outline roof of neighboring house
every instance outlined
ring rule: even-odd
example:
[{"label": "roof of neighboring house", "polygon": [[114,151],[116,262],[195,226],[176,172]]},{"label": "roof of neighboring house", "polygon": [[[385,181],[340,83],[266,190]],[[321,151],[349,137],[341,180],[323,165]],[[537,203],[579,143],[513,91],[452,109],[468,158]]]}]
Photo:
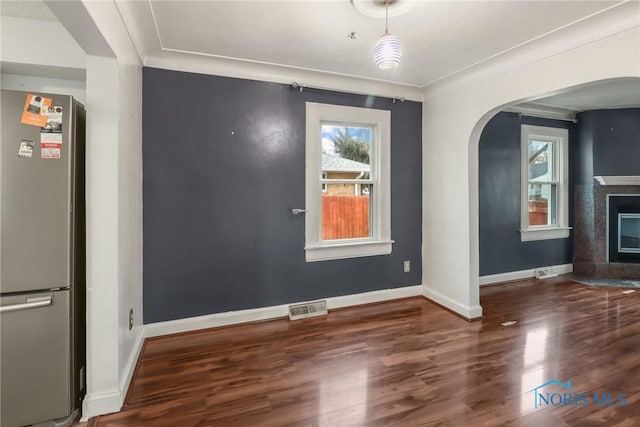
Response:
[{"label": "roof of neighboring house", "polygon": [[370,165],[344,158],[338,157],[323,153],[322,156],[322,171],[341,172],[366,172],[370,171]]},{"label": "roof of neighboring house", "polygon": [[529,171],[529,179],[531,180],[547,174],[548,170],[548,162],[543,162],[545,163],[530,164]]}]

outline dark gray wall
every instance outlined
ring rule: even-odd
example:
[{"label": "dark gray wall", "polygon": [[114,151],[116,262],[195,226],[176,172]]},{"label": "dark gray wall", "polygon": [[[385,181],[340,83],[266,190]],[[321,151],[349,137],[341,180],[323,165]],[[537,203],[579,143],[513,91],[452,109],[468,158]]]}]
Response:
[{"label": "dark gray wall", "polygon": [[[574,199],[575,214],[574,219],[574,272],[580,275],[590,277],[628,277],[626,272],[621,271],[619,266],[607,263],[608,257],[606,250],[606,194],[637,192],[632,187],[602,186],[594,182],[594,176],[640,175],[640,108],[630,109],[592,110],[578,114],[577,133],[573,152],[575,163],[572,167],[575,172]],[[627,272],[630,267],[624,267]]]},{"label": "dark gray wall", "polygon": [[593,169],[590,177],[585,175],[586,183],[593,183],[593,176],[611,176],[640,175],[640,108],[630,109],[595,110],[583,112],[577,116],[581,143],[581,150],[582,156],[589,156],[591,151]]},{"label": "dark gray wall", "polygon": [[[421,284],[421,145],[422,105],[414,102],[395,103],[391,100],[309,89],[301,93],[286,85],[146,68],[143,73],[144,309],[144,324],[226,311],[261,307],[306,300]],[[392,117],[392,237],[395,241],[391,255],[309,263],[304,258],[304,216],[293,217],[290,208],[303,208],[305,197],[305,101],[391,110]],[[403,274],[403,260],[411,260],[412,272]]]},{"label": "dark gray wall", "polygon": [[575,133],[574,144],[572,148],[572,157],[571,172],[575,180],[575,185],[581,185],[593,186],[594,177],[594,160],[593,147],[594,147],[593,134],[595,121],[590,119],[582,120],[590,115],[586,113],[577,114],[578,123],[575,127]]},{"label": "dark gray wall", "polygon": [[[568,263],[572,260],[572,238],[524,242],[520,241],[520,208],[521,204],[520,187],[520,164],[521,124],[566,128],[569,129],[569,144],[570,158],[574,124],[568,122],[527,117],[503,112],[492,118],[483,130],[479,145],[479,236],[480,273],[481,276]],[[570,205],[569,217],[571,224],[572,210]],[[572,200],[572,190],[568,196]]]}]

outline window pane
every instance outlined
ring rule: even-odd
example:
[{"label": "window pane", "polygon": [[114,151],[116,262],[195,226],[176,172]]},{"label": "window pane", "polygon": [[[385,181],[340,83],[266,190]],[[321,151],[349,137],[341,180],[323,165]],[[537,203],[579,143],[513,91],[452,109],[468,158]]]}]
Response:
[{"label": "window pane", "polygon": [[[371,237],[371,200],[369,196],[372,186],[368,184],[322,182],[322,240],[331,240]],[[331,180],[353,180],[370,178],[371,149],[372,128],[368,127],[323,124],[321,128],[322,138],[322,179]]]},{"label": "window pane", "polygon": [[370,149],[372,133],[372,128],[368,127],[346,126],[340,126],[325,124],[321,126],[322,148],[322,173],[327,175],[327,179],[368,179],[370,174],[370,166],[371,162],[370,155],[371,151]]},{"label": "window pane", "polygon": [[372,184],[328,184],[328,191],[322,195],[322,240],[331,240],[361,238],[371,237],[371,208]]},{"label": "window pane", "polygon": [[556,195],[557,191],[556,184],[543,184],[529,183],[528,190],[528,202],[529,226],[542,225],[556,225],[556,203],[557,199]]},{"label": "window pane", "polygon": [[528,157],[529,161],[528,168],[528,173],[529,181],[555,181],[554,166],[554,142],[544,141],[530,140],[528,144]]}]

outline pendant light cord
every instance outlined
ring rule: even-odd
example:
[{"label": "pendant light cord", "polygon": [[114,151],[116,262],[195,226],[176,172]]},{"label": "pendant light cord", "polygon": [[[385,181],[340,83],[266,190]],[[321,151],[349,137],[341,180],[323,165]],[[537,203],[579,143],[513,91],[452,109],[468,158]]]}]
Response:
[{"label": "pendant light cord", "polygon": [[385,0],[384,5],[385,3],[385,34],[388,34],[388,0]]}]

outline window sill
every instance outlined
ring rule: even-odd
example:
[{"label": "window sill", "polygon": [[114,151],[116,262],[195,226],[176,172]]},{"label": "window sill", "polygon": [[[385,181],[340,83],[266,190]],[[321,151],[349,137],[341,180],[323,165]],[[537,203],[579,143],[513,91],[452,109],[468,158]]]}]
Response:
[{"label": "window sill", "polygon": [[391,240],[389,241],[378,241],[352,242],[328,245],[309,246],[305,247],[306,262],[310,262],[330,260],[351,258],[382,255],[386,255],[392,253],[392,244],[395,242]]},{"label": "window sill", "polygon": [[521,241],[525,241],[548,240],[555,239],[568,238],[570,233],[571,227],[554,227],[552,228],[526,229],[520,231],[521,235]]}]

